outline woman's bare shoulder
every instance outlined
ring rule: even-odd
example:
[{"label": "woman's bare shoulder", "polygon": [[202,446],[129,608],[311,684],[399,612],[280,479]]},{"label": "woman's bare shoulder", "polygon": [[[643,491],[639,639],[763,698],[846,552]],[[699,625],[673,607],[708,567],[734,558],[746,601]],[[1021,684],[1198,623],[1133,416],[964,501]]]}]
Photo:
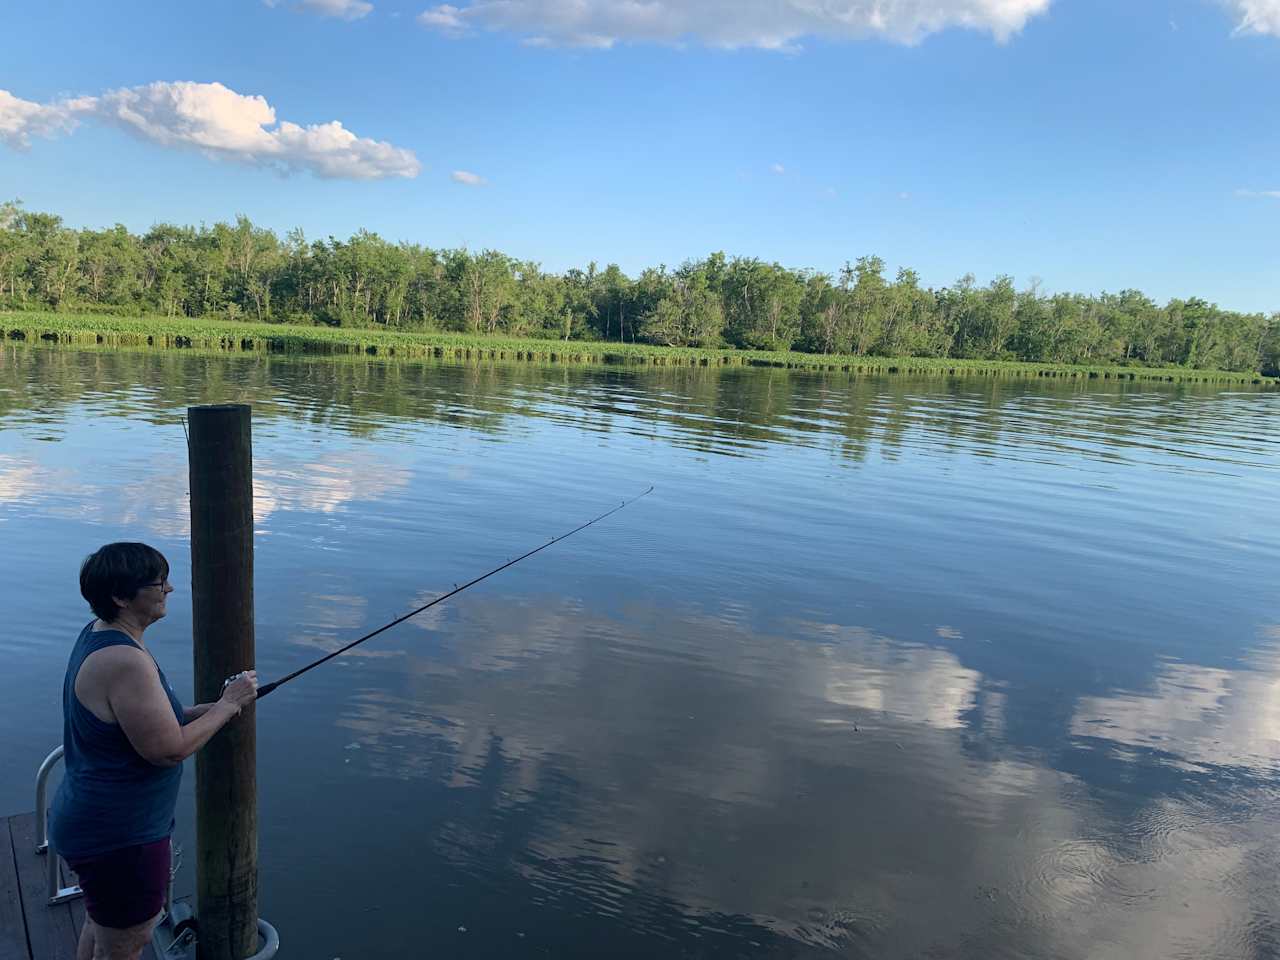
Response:
[{"label": "woman's bare shoulder", "polygon": [[80,676],[84,677],[87,672],[90,677],[115,680],[135,677],[143,678],[149,673],[154,675],[155,671],[146,652],[133,643],[112,645],[98,650],[85,657],[80,670]]},{"label": "woman's bare shoulder", "polygon": [[103,648],[88,655],[82,663],[75,679],[74,692],[81,704],[102,721],[115,724],[117,720],[110,700],[124,692],[145,690],[150,682],[147,677],[148,667],[152,676],[156,675],[145,652],[133,644],[120,644]]}]

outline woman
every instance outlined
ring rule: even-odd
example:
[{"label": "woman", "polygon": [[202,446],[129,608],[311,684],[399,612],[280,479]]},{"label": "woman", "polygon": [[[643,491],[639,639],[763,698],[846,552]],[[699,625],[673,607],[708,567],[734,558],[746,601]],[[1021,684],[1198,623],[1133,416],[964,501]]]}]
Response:
[{"label": "woman", "polygon": [[165,615],[166,598],[173,588],[168,581],[169,564],[157,550],[142,543],[115,543],[104,546],[84,560],[80,573],[81,592],[97,617],[82,630],[70,657],[63,687],[65,775],[55,797],[50,825],[51,843],[78,875],[88,915],[78,945],[77,960],[136,960],[149,940],[165,901],[170,869],[170,843],[182,763],[256,698],[257,676],[251,669],[228,684],[217,702],[184,708],[142,640],[146,629]]}]

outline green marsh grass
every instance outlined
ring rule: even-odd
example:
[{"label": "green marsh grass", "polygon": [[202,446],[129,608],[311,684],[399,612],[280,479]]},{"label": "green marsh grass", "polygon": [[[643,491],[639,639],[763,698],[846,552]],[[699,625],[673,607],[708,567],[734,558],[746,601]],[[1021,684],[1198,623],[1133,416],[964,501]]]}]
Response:
[{"label": "green marsh grass", "polygon": [[0,312],[0,336],[8,344],[53,345],[95,348],[187,349],[202,352],[355,355],[404,358],[431,357],[451,359],[671,366],[757,366],[880,374],[906,374],[943,376],[1049,377],[1199,383],[1280,385],[1280,380],[1255,373],[1173,368],[1091,366],[935,358],[892,358],[760,351],[683,348],[587,341],[567,341],[442,333],[406,333],[378,330],[265,324],[156,316],[128,317],[110,315],[39,312]]}]

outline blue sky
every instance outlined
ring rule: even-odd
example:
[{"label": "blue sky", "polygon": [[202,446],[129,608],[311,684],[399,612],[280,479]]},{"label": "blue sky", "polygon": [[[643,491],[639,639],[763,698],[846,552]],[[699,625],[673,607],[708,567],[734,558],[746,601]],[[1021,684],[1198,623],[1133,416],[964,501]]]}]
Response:
[{"label": "blue sky", "polygon": [[418,0],[229,0],[221,3],[47,2],[7,13],[0,92],[0,194],[85,226],[215,222],[242,213],[281,232],[299,225],[311,238],[369,228],[392,240],[498,249],[554,270],[615,261],[630,273],[719,250],[828,271],[869,252],[941,286],[970,271],[982,282],[1007,272],[1021,285],[1038,276],[1047,290],[1142,289],[1159,300],[1197,294],[1234,309],[1280,311],[1280,0],[560,0]]}]

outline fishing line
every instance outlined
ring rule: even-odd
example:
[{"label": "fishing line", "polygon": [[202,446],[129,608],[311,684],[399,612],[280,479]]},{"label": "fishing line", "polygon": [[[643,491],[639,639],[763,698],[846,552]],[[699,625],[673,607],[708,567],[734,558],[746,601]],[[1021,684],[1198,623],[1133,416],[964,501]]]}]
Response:
[{"label": "fishing line", "polygon": [[608,517],[652,492],[655,488],[651,486],[645,491],[573,529],[482,575],[452,590],[329,654],[286,676],[258,688],[257,699],[261,699],[282,685],[291,681],[322,664],[389,629],[411,618],[494,575]]}]

